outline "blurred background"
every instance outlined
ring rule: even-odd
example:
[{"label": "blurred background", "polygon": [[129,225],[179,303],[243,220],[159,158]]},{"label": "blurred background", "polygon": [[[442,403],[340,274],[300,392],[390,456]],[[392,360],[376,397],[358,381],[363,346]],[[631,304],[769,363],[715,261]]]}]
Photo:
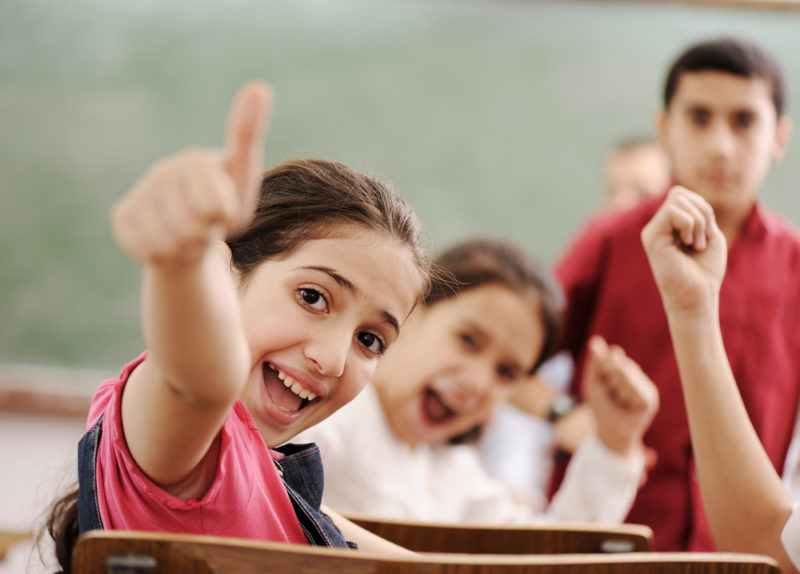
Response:
[{"label": "blurred background", "polygon": [[[222,141],[227,105],[239,85],[252,78],[266,79],[276,87],[277,103],[264,157],[268,166],[290,158],[317,156],[337,160],[389,180],[416,207],[425,224],[431,251],[470,236],[494,236],[516,241],[548,263],[558,256],[582,221],[604,203],[603,160],[610,147],[629,137],[651,135],[666,67],[689,42],[727,32],[749,36],[775,52],[788,74],[790,115],[796,111],[800,89],[800,10],[755,10],[776,1],[747,0],[751,8],[670,3],[554,0],[242,0],[210,1],[0,0],[0,455],[5,471],[0,473],[0,574],[47,571],[30,542],[12,544],[35,528],[48,504],[75,480],[74,447],[84,430],[89,398],[103,376],[114,374],[143,348],[139,316],[139,270],[114,244],[107,224],[110,207],[153,161],[187,146],[219,146]],[[794,142],[782,164],[773,169],[763,191],[763,201],[790,221],[800,224],[800,142]]]},{"label": "blurred background", "polygon": [[[117,369],[142,349],[139,320],[139,269],[118,250],[109,233],[108,209],[154,160],[188,145],[220,145],[228,103],[239,84],[256,77],[273,83],[278,98],[264,158],[268,166],[289,158],[319,156],[336,160],[387,179],[419,210],[433,252],[467,236],[482,235],[513,239],[549,263],[562,251],[582,220],[603,204],[602,161],[609,146],[631,135],[650,135],[667,65],[690,41],[724,33],[745,34],[770,48],[782,62],[789,79],[789,114],[795,113],[800,83],[800,12],[642,2],[424,0],[233,0],[214,2],[9,0],[0,4],[0,363]],[[800,144],[795,142],[782,164],[773,170],[763,192],[764,202],[792,222],[800,222]]]}]

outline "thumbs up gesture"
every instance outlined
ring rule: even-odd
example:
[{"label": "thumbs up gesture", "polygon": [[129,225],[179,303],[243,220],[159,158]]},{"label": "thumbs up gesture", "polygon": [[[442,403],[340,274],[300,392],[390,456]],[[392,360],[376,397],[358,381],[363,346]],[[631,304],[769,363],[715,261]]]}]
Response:
[{"label": "thumbs up gesture", "polygon": [[200,259],[216,239],[222,239],[252,219],[259,193],[263,142],[274,96],[269,85],[259,82],[253,82],[241,87],[231,105],[224,149],[187,149],[154,164],[145,174],[113,208],[111,217],[113,234],[120,247],[132,258],[145,265],[170,265],[188,263]]}]

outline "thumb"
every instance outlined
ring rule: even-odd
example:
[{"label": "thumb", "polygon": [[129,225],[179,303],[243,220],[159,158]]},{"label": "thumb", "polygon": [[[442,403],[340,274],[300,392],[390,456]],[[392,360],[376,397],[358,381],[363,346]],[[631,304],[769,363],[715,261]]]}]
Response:
[{"label": "thumb", "polygon": [[584,383],[585,391],[590,392],[591,387],[596,387],[604,369],[604,361],[608,352],[608,347],[606,341],[600,335],[595,335],[590,338],[588,345],[588,355],[584,378]]},{"label": "thumb", "polygon": [[266,132],[268,120],[272,110],[273,96],[273,89],[264,82],[255,81],[244,85],[237,93],[231,105],[228,119],[226,139],[226,167],[234,181],[235,187],[242,203],[247,218],[250,214],[250,207],[254,204],[258,191],[257,181],[261,171],[263,142]]}]

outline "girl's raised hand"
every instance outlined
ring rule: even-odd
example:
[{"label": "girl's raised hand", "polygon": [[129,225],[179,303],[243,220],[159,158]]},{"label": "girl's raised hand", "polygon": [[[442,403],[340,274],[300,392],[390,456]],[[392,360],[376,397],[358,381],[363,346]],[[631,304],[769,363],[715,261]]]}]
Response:
[{"label": "girl's raised hand", "polygon": [[112,209],[112,230],[119,245],[129,256],[145,265],[169,265],[189,263],[201,259],[216,239],[221,239],[249,221],[253,214],[258,197],[263,143],[273,98],[270,86],[261,82],[253,82],[241,87],[230,108],[225,149],[220,150],[187,149],[154,164],[147,172]]},{"label": "girl's raised hand", "polygon": [[656,386],[634,361],[628,356],[621,347],[615,345],[609,346],[602,337],[595,335],[590,339],[587,365],[583,382],[586,399],[595,417],[597,434],[607,447],[622,454],[627,454],[641,449],[643,436],[653,419],[659,406],[659,396]]},{"label": "girl's raised hand", "polygon": [[642,230],[641,239],[666,309],[669,314],[676,312],[687,312],[691,314],[711,310],[716,302],[725,271],[727,252],[725,237],[717,226],[712,208],[701,196],[677,185],[670,190],[665,201],[651,220]]}]

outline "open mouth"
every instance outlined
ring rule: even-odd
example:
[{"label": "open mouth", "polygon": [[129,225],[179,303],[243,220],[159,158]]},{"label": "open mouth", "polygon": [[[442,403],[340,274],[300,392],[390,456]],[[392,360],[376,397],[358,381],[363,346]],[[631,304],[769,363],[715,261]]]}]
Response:
[{"label": "open mouth", "polygon": [[262,367],[263,375],[266,387],[267,394],[277,407],[286,412],[296,412],[301,410],[316,400],[318,397],[288,375],[284,373],[271,364],[265,362]]},{"label": "open mouth", "polygon": [[431,388],[426,388],[423,392],[421,407],[422,413],[426,421],[431,425],[441,425],[451,420],[456,416],[456,412],[449,407],[435,390]]}]

